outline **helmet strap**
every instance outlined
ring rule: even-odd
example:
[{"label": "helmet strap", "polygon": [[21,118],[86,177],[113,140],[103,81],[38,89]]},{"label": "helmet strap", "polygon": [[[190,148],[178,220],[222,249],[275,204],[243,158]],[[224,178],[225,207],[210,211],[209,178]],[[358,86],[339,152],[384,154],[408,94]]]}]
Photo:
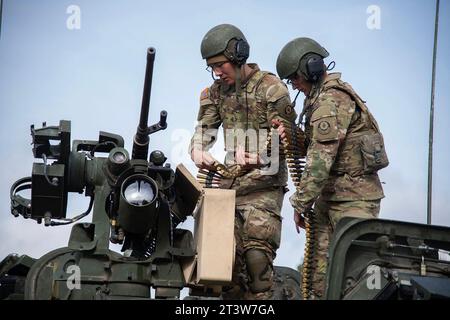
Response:
[{"label": "helmet strap", "polygon": [[236,64],[235,67],[235,88],[237,101],[239,102],[240,98],[241,88],[241,74],[242,66],[240,66]]}]

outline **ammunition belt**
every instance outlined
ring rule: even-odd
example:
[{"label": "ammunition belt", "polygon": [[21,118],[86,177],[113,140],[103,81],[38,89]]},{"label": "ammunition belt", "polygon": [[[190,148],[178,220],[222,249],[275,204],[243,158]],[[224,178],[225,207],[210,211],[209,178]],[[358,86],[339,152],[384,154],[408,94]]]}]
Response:
[{"label": "ammunition belt", "polygon": [[[290,176],[297,191],[299,192],[300,180],[306,163],[305,158],[306,158],[305,135],[303,131],[294,123],[288,123],[284,122],[286,136],[282,140],[282,144],[287,163]],[[315,269],[314,258],[317,244],[316,237],[316,230],[317,220],[313,210],[309,210],[304,216],[306,239],[304,253],[304,258],[302,270],[302,293],[303,299],[307,300],[311,297],[312,287],[312,279]]]},{"label": "ammunition belt", "polygon": [[[231,186],[230,180],[234,180],[235,178],[243,175],[249,172],[240,165],[236,165],[228,167],[216,161],[211,165],[215,168],[213,170],[199,169],[197,176],[198,182],[205,188],[220,188],[220,186],[225,185]],[[275,128],[272,128],[270,133],[266,141],[265,146],[265,150],[267,150],[268,155],[270,158],[271,142],[272,135]]]},{"label": "ammunition belt", "polygon": [[[211,165],[215,168],[213,170],[199,169],[197,176],[197,181],[205,188],[219,188],[223,185],[227,185],[231,186],[230,180],[234,180],[235,178],[244,175],[249,171],[239,165],[235,165],[228,167],[216,161]],[[272,127],[269,135],[266,141],[265,146],[265,150],[267,151],[267,155],[270,157],[272,135],[274,134],[275,127]],[[296,142],[294,145],[295,146],[299,145]],[[288,152],[293,153],[289,149]],[[280,150],[284,153],[285,150]]]},{"label": "ammunition belt", "polygon": [[203,188],[220,188],[220,185],[224,177],[217,171],[203,169],[199,169],[198,173],[197,174],[197,181],[201,184]]},{"label": "ammunition belt", "polygon": [[240,166],[238,165],[228,168],[224,165],[216,161],[213,164],[214,170],[199,169],[197,176],[197,181],[205,188],[219,188],[224,185],[228,185],[231,186],[232,181],[237,177],[241,176],[247,172],[247,170],[245,170]]},{"label": "ammunition belt", "polygon": [[311,298],[312,288],[312,278],[316,268],[316,266],[313,260],[316,252],[317,241],[316,233],[317,219],[315,214],[312,209],[305,213],[304,219],[305,223],[306,239],[304,253],[304,258],[302,270],[302,295],[304,300]]}]

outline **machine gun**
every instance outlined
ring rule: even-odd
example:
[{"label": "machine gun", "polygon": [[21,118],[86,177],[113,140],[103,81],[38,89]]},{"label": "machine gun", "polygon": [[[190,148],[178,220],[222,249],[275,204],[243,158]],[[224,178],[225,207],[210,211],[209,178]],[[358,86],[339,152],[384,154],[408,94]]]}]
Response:
[{"label": "machine gun", "polygon": [[[11,189],[11,213],[16,217],[22,216],[27,219],[33,219],[48,226],[56,226],[74,223],[93,211],[92,223],[75,223],[71,231],[68,247],[57,249],[36,260],[11,255],[0,264],[0,275],[8,274],[9,278],[4,279],[0,298],[7,298],[14,288],[15,298],[42,299],[150,299],[150,287],[155,288],[155,298],[178,298],[182,288],[186,285],[180,261],[184,258],[194,257],[191,231],[176,228],[179,222],[183,221],[193,208],[196,198],[191,196],[188,208],[182,202],[182,195],[177,196],[176,184],[177,176],[161,151],[155,150],[148,156],[150,135],[167,128],[167,111],[161,111],[159,122],[148,127],[148,121],[155,49],[150,47],[147,52],[147,60],[143,96],[139,124],[134,138],[131,158],[124,146],[124,140],[120,135],[100,131],[98,141],[74,140],[70,149],[71,136],[70,121],[61,120],[58,126],[47,126],[37,129],[32,125],[31,130],[34,158],[42,159],[43,163],[33,163],[32,176],[16,180]],[[91,200],[85,212],[72,218],[66,218],[68,192],[84,193]],[[109,242],[121,244],[124,256],[109,249]],[[31,188],[31,199],[24,198],[18,193]],[[99,157],[96,153],[107,153],[108,157]]]}]

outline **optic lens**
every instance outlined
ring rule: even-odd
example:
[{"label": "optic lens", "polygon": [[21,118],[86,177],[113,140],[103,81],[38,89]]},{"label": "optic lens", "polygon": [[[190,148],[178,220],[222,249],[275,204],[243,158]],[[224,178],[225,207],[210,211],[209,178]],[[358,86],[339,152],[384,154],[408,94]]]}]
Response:
[{"label": "optic lens", "polygon": [[155,194],[153,189],[150,183],[144,180],[134,180],[125,188],[124,192],[124,196],[128,203],[132,205],[138,206],[142,206],[146,205],[150,203],[154,200]]},{"label": "optic lens", "polygon": [[115,154],[114,152],[113,158],[114,162],[118,164],[124,163],[126,160],[127,159],[125,154],[121,152],[116,152]]}]

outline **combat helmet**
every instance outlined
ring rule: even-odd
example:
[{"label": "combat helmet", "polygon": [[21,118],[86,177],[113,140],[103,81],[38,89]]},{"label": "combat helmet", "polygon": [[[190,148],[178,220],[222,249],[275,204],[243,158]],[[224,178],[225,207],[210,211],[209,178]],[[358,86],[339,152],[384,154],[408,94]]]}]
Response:
[{"label": "combat helmet", "polygon": [[[286,79],[295,74],[296,73],[301,73],[308,80],[314,80],[314,75],[308,69],[308,63],[314,63],[320,69],[324,65],[322,59],[329,56],[329,52],[313,39],[302,37],[301,38],[297,38],[287,43],[278,55],[276,66],[278,75],[282,79]],[[322,65],[318,65],[319,61]]]},{"label": "combat helmet", "polygon": [[240,29],[230,24],[222,24],[214,27],[207,32],[201,43],[201,52],[202,58],[207,60],[208,65],[218,62],[229,60],[231,62],[237,65],[241,65],[245,63],[249,55],[249,44]]}]

